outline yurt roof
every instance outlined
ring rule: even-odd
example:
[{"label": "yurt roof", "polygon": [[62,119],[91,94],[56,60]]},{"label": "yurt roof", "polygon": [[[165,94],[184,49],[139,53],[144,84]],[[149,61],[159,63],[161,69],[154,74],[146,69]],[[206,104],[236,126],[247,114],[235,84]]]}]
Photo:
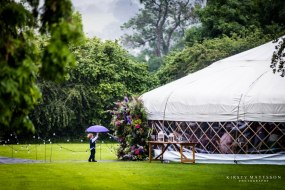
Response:
[{"label": "yurt roof", "polygon": [[249,50],[221,60],[216,62],[201,70],[148,92],[142,95],[141,98],[147,111],[149,120],[187,121],[205,121],[209,122],[245,120],[246,121],[285,122],[285,79],[278,74],[273,74],[272,70],[270,66],[272,55],[275,49],[275,44],[270,42]]}]

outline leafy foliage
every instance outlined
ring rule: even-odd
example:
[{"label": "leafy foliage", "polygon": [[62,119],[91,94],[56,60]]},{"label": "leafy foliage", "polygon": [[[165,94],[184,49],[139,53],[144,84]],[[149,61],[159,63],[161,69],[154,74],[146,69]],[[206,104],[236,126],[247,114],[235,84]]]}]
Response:
[{"label": "leafy foliage", "polygon": [[244,36],[251,30],[255,28],[258,24],[257,19],[256,20],[257,15],[253,13],[253,8],[254,2],[251,0],[240,1],[236,0],[211,0],[207,2],[206,7],[197,11],[203,27],[204,36],[208,36],[213,38],[215,37],[219,37],[223,35],[232,36],[232,34],[238,34]]},{"label": "leafy foliage", "polygon": [[[186,31],[185,40],[187,47],[182,51],[172,53],[164,58],[164,64],[157,73],[157,75],[161,82],[163,84],[179,78],[203,68],[218,60],[249,49],[271,40],[277,36],[284,35],[285,27],[284,18],[285,14],[284,1],[280,0],[273,1],[257,0],[248,0],[244,1],[232,0],[209,0],[204,8],[198,8],[194,11],[199,17],[201,24],[191,28]],[[271,66],[276,72],[283,72],[283,61],[282,42],[278,46],[280,49],[276,51],[273,57],[273,62]]]},{"label": "leafy foliage", "polygon": [[[285,1],[281,0],[268,1],[266,0],[248,0],[244,1],[232,0],[209,0],[206,7],[203,9],[199,9],[196,11],[202,23],[202,26],[198,28],[194,28],[186,32],[186,40],[188,45],[191,46],[196,42],[202,42],[204,39],[219,38],[225,35],[231,37],[237,35],[245,38],[249,35],[257,30],[261,31],[265,35],[271,35],[271,40],[284,35],[285,29]],[[280,72],[282,77],[284,68],[283,63],[284,55],[282,55],[283,47],[283,41],[275,46],[279,47],[273,55],[271,66],[273,68],[273,72]]]},{"label": "leafy foliage", "polygon": [[267,41],[269,37],[264,36],[258,32],[246,38],[238,38],[240,37],[232,38],[227,37],[205,40],[201,43],[196,43],[192,46],[187,48],[180,52],[175,52],[171,54],[165,58],[165,63],[162,67],[157,73],[158,77],[162,84],[178,79],[188,74],[199,70],[205,67],[214,62],[234,54],[241,52],[259,45]]},{"label": "leafy foliage", "polygon": [[158,57],[154,55],[153,55],[151,51],[147,49],[140,51],[138,55],[134,56],[133,55],[133,60],[140,62],[144,62],[147,63],[148,67],[148,71],[152,73],[155,73],[160,67],[163,63],[163,57]]},{"label": "leafy foliage", "polygon": [[[44,77],[53,80],[57,80],[62,79],[67,72],[66,67],[74,65],[74,61],[67,47],[69,43],[76,42],[81,36],[82,30],[82,26],[73,20],[72,15],[72,8],[69,0],[64,0],[60,1],[54,0],[44,0],[43,12],[39,12],[39,0],[14,1],[10,0],[2,0],[0,10],[0,33],[1,37],[0,42],[0,61],[1,65],[0,72],[0,124],[1,128],[8,127],[20,128],[24,126],[33,129],[33,126],[28,117],[29,113],[37,102],[41,95],[40,91],[36,83],[36,78],[39,72]],[[41,34],[45,34],[49,37],[49,41],[42,47],[44,53],[42,54],[37,44],[37,39],[34,33],[36,30],[40,30]]]},{"label": "leafy foliage", "polygon": [[278,34],[284,28],[285,10],[285,2],[282,0],[266,1],[268,0],[246,0],[242,1],[236,0],[209,0],[206,7],[202,9],[196,10],[202,23],[202,35],[208,37],[214,38],[219,37],[226,35],[230,37],[236,34],[241,37],[246,37],[248,34],[253,32],[257,29],[261,30],[265,34]]},{"label": "leafy foliage", "polygon": [[148,137],[149,128],[147,124],[147,116],[141,101],[135,98],[134,98],[129,102],[128,98],[125,96],[124,101],[116,102],[114,110],[110,111],[112,115],[112,120],[111,124],[115,132],[115,136],[118,140],[120,146],[118,149],[117,155],[118,159],[129,160],[142,160],[146,159],[148,155],[147,152],[148,148],[147,147],[146,141]]},{"label": "leafy foliage", "polygon": [[39,106],[37,106],[31,115],[32,120],[42,136],[47,136],[55,133],[62,136],[74,137],[83,134],[86,128],[93,124],[109,125],[111,117],[106,111],[112,107],[114,102],[128,94],[138,94],[146,91],[157,85],[157,79],[150,75],[145,64],[136,62],[129,56],[127,52],[123,49],[115,42],[108,41],[103,42],[96,38],[91,39],[86,39],[80,46],[71,48],[78,66],[69,70],[69,76],[67,80],[59,84],[52,82],[48,82],[44,80],[38,80],[43,94],[43,100]]},{"label": "leafy foliage", "polygon": [[276,40],[277,45],[276,46],[276,51],[273,53],[271,67],[272,68],[274,73],[281,73],[281,76],[284,77],[285,75],[285,70],[284,66],[285,60],[284,62],[285,56],[285,51],[284,53],[285,45],[285,37],[283,37],[279,40]]}]

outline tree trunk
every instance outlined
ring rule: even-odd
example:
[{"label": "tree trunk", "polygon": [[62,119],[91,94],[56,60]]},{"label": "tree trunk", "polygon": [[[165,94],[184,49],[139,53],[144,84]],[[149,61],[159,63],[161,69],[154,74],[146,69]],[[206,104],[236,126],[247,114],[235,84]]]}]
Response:
[{"label": "tree trunk", "polygon": [[162,29],[158,28],[156,30],[156,44],[155,53],[157,57],[161,57],[161,30]]}]

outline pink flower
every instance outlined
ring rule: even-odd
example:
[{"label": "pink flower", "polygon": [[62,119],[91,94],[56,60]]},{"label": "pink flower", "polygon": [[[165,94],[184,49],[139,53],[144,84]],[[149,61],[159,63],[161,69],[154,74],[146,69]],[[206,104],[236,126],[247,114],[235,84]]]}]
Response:
[{"label": "pink flower", "polygon": [[140,150],[138,149],[136,149],[134,153],[136,154],[134,155],[139,155],[140,154]]},{"label": "pink flower", "polygon": [[135,129],[139,129],[140,127],[140,125],[138,123],[135,127],[137,128]]},{"label": "pink flower", "polygon": [[117,126],[121,125],[121,122],[120,121],[116,121],[115,124]]}]

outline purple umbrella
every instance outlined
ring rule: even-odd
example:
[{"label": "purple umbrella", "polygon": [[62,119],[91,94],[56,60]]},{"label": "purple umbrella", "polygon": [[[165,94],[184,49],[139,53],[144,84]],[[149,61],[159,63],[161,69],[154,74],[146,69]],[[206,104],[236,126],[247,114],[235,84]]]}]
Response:
[{"label": "purple umbrella", "polygon": [[95,126],[88,127],[86,130],[86,132],[92,132],[90,133],[97,132],[109,132],[109,131],[106,127],[98,125],[93,125]]}]

